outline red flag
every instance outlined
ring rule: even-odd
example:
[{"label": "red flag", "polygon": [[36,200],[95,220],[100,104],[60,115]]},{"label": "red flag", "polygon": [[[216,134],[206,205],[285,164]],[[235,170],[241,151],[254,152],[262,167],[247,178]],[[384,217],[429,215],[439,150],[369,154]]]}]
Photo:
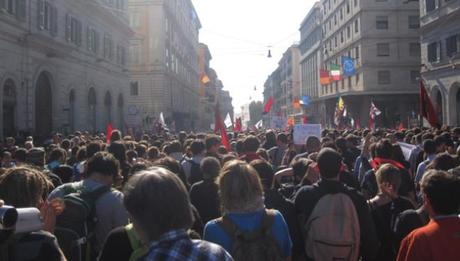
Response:
[{"label": "red flag", "polygon": [[264,109],[264,113],[266,114],[269,113],[273,104],[273,97],[270,97],[270,98],[265,105]]},{"label": "red flag", "polygon": [[237,132],[241,132],[242,130],[241,122],[241,118],[236,118],[236,121],[234,131]]},{"label": "red flag", "polygon": [[220,114],[220,109],[219,102],[217,101],[215,109],[215,127],[214,131],[216,132],[219,131],[221,136],[221,141],[227,150],[227,151],[231,151],[231,149],[227,134],[225,125],[222,120]]},{"label": "red flag", "polygon": [[399,127],[398,126],[398,131],[402,131],[405,130],[404,124],[403,121],[401,121]]},{"label": "red flag", "polygon": [[110,122],[107,126],[106,131],[106,140],[107,144],[109,144],[111,139],[113,128],[111,123]]},{"label": "red flag", "polygon": [[435,110],[431,100],[429,96],[426,91],[426,90],[422,80],[420,83],[420,97],[421,115],[429,122],[432,127],[435,127],[439,129],[441,126]]}]

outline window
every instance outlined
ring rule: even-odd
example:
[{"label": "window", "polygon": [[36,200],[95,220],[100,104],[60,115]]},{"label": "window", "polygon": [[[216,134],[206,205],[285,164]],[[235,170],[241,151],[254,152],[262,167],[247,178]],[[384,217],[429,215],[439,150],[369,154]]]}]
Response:
[{"label": "window", "polygon": [[358,0],[354,0],[354,6],[356,7],[358,4]]},{"label": "window", "polygon": [[344,41],[344,34],[342,30],[340,33],[340,42],[343,43]]},{"label": "window", "polygon": [[435,10],[437,7],[437,0],[425,0],[426,2],[425,1],[426,7],[426,12],[429,12]]},{"label": "window", "polygon": [[348,40],[351,36],[351,31],[350,26],[347,26],[347,38]]},{"label": "window", "polygon": [[129,17],[129,22],[130,26],[135,28],[138,27],[139,27],[140,23],[140,14],[136,12],[130,12]]},{"label": "window", "polygon": [[66,39],[67,41],[76,45],[79,46],[81,45],[82,25],[81,21],[80,21],[76,18],[68,14],[66,16]]},{"label": "window", "polygon": [[446,55],[449,57],[451,57],[459,53],[460,49],[460,34],[456,35],[454,35],[447,38],[446,41]]},{"label": "window", "polygon": [[346,13],[349,14],[350,12],[350,5],[348,1],[346,4]]},{"label": "window", "polygon": [[132,82],[130,82],[130,95],[133,96],[138,96],[139,94],[139,83],[136,81]]},{"label": "window", "polygon": [[39,30],[43,30],[48,31],[53,35],[57,35],[57,8],[48,2],[46,1],[38,1],[37,4],[37,11],[38,21],[37,25]]},{"label": "window", "polygon": [[389,43],[378,43],[377,46],[377,56],[390,56],[390,47]]},{"label": "window", "polygon": [[391,76],[390,71],[386,70],[384,71],[378,71],[378,84],[384,85],[392,83],[391,82]]},{"label": "window", "polygon": [[358,18],[356,21],[355,19],[354,25],[355,29],[355,33],[358,33],[359,31],[359,23]]},{"label": "window", "polygon": [[355,59],[358,60],[359,60],[360,56],[360,52],[359,47],[360,46],[355,47]]},{"label": "window", "polygon": [[26,0],[0,0],[0,9],[4,10],[8,13],[15,16],[19,19],[21,20],[25,20],[26,10]]},{"label": "window", "polygon": [[376,19],[376,28],[379,29],[388,29],[388,16],[377,16]]},{"label": "window", "polygon": [[413,71],[410,71],[410,77],[411,83],[415,84],[418,83],[418,82],[420,78],[420,72],[415,70],[411,70]]},{"label": "window", "polygon": [[86,34],[87,36],[87,50],[93,52],[93,53],[97,53],[99,48],[99,34],[94,27],[88,25]]},{"label": "window", "polygon": [[125,47],[120,45],[117,45],[117,64],[124,65],[125,65]]},{"label": "window", "polygon": [[136,43],[137,44],[132,44],[129,48],[129,55],[130,63],[136,65],[141,63],[140,50],[140,45]]},{"label": "window", "polygon": [[441,59],[440,50],[440,46],[439,42],[435,42],[428,45],[427,50],[428,61],[432,63],[439,62]]},{"label": "window", "polygon": [[420,26],[420,20],[419,16],[409,16],[408,19],[409,29],[418,29]]},{"label": "window", "polygon": [[104,50],[103,54],[104,58],[109,59],[107,60],[112,60],[113,58],[113,52],[114,46],[112,36],[108,34],[105,34],[104,37]]},{"label": "window", "polygon": [[421,53],[420,47],[420,43],[409,43],[409,55],[412,57],[420,57]]}]

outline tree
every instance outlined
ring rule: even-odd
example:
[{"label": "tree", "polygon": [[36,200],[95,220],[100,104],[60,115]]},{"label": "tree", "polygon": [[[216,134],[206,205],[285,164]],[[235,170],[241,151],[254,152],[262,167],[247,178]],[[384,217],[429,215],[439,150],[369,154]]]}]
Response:
[{"label": "tree", "polygon": [[252,101],[249,106],[250,120],[250,125],[254,125],[262,119],[262,115],[264,108],[264,106],[262,102],[260,101],[254,102],[256,101]]}]

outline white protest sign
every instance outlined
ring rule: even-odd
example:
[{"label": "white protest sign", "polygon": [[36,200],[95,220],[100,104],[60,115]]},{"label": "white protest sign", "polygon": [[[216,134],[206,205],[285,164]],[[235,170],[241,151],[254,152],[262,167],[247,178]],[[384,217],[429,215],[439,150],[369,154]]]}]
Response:
[{"label": "white protest sign", "polygon": [[293,134],[294,138],[294,144],[299,145],[304,145],[307,138],[311,136],[313,136],[317,137],[321,140],[321,124],[298,124],[294,126]]}]

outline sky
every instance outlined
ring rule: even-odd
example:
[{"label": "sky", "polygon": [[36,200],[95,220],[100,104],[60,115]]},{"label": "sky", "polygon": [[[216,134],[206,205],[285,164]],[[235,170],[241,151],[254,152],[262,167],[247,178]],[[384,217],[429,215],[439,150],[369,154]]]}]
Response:
[{"label": "sky", "polygon": [[[216,70],[218,76],[223,83],[225,90],[229,90],[233,100],[234,113],[240,113],[242,105],[247,104],[252,100],[263,100],[263,86],[267,78],[277,67],[280,59],[289,46],[301,39],[299,29],[302,21],[315,2],[314,0],[192,0],[202,24],[200,32],[200,42],[207,44],[212,56],[211,67]],[[268,50],[271,50],[272,58],[267,58]]]}]

